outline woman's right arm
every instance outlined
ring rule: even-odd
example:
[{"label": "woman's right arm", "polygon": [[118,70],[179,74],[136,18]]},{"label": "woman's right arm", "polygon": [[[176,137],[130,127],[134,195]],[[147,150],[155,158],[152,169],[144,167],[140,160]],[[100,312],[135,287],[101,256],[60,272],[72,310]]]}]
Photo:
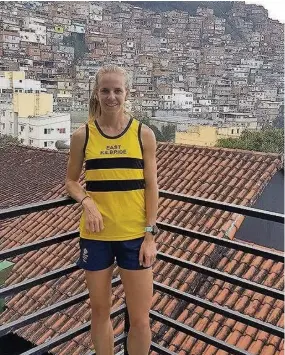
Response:
[{"label": "woman's right arm", "polygon": [[104,228],[102,216],[92,199],[90,197],[84,198],[87,196],[86,192],[80,184],[79,180],[82,169],[84,158],[84,146],[86,137],[86,133],[85,126],[82,126],[73,133],[71,141],[69,158],[67,168],[67,172],[65,185],[67,193],[78,202],[81,203],[85,213],[85,217],[86,225],[85,227],[87,231],[96,232],[100,232]]}]

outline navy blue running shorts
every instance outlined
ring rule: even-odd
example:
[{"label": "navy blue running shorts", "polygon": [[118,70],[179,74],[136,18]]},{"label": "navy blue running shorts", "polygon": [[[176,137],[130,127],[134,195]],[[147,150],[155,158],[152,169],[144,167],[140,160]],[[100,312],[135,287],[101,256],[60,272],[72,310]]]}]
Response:
[{"label": "navy blue running shorts", "polygon": [[97,271],[105,269],[113,265],[116,259],[118,267],[129,270],[136,270],[147,269],[147,267],[140,266],[139,261],[139,254],[141,245],[144,239],[144,237],[134,239],[125,241],[104,241],[92,240],[81,238],[79,243],[80,247],[80,256],[77,265],[82,269],[92,271]]}]

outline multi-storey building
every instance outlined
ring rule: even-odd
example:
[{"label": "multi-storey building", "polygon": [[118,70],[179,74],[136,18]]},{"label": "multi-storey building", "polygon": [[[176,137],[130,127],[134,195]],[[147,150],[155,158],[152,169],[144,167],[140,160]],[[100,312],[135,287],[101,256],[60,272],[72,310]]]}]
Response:
[{"label": "multi-storey building", "polygon": [[[87,110],[92,80],[100,66],[106,64],[116,64],[126,67],[131,75],[133,89],[131,97],[133,106],[152,115],[157,109],[171,110],[175,108],[174,100],[166,98],[174,95],[174,90],[193,93],[193,99],[197,103],[187,110],[196,115],[205,115],[212,121],[213,117],[204,106],[199,107],[198,99],[210,99],[222,113],[226,107],[243,112],[250,110],[252,114],[264,112],[264,107],[255,100],[276,101],[275,94],[269,94],[270,90],[276,90],[280,93],[283,86],[284,68],[283,56],[284,42],[284,30],[281,24],[268,18],[267,11],[260,7],[243,3],[234,3],[227,19],[215,15],[213,9],[198,7],[196,15],[175,10],[158,13],[125,3],[103,2],[70,3],[64,2],[30,3],[14,2],[1,4],[0,13],[0,25],[2,29],[0,36],[0,71],[25,71],[27,79],[38,80],[47,93],[53,95],[54,110],[67,112],[71,109],[81,111]],[[265,86],[269,91],[260,99],[251,94],[251,87],[259,86],[262,92]],[[242,98],[242,91],[248,88],[248,99]],[[228,84],[221,84],[216,78],[223,80],[230,80]],[[233,33],[227,30],[232,26],[237,29]],[[283,102],[281,93],[277,102]],[[273,117],[276,111],[272,109],[270,116]]]}]

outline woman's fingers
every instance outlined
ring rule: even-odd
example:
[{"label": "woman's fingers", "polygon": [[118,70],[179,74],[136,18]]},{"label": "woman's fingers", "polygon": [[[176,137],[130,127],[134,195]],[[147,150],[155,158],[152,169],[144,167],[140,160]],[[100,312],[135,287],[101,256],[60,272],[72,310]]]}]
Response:
[{"label": "woman's fingers", "polygon": [[104,229],[104,225],[103,221],[102,216],[95,212],[95,214],[90,214],[86,216],[86,230],[92,233],[96,232],[97,233],[98,233]]},{"label": "woman's fingers", "polygon": [[152,259],[151,255],[147,254],[145,254],[144,259],[144,267],[150,267],[152,264]]},{"label": "woman's fingers", "polygon": [[102,218],[99,219],[100,230],[101,232],[104,228],[103,218],[102,220]]}]

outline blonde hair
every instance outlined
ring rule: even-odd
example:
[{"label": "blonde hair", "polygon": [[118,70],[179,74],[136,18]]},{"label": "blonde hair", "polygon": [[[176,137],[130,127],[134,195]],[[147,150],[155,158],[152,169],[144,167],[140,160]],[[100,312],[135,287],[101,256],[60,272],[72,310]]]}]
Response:
[{"label": "blonde hair", "polygon": [[116,65],[107,65],[102,67],[98,70],[98,71],[95,77],[95,82],[89,102],[89,121],[94,121],[96,117],[100,115],[101,113],[101,109],[100,104],[96,96],[96,93],[98,89],[99,85],[99,81],[101,77],[105,74],[110,73],[117,73],[123,75],[125,80],[125,87],[128,92],[130,88],[129,78],[127,73],[126,70]]}]

